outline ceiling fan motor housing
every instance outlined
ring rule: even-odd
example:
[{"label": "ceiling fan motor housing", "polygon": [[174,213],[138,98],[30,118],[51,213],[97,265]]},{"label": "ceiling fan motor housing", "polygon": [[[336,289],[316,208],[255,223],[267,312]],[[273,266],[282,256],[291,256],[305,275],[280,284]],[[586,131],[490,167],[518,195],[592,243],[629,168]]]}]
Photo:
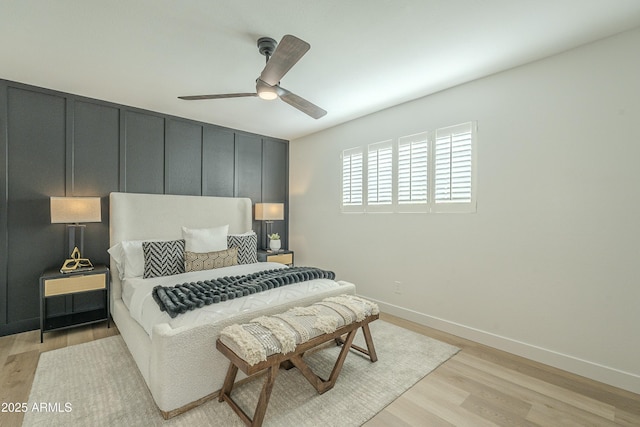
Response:
[{"label": "ceiling fan motor housing", "polygon": [[277,46],[277,42],[273,38],[267,37],[262,37],[258,39],[257,44],[260,54],[261,54],[267,57],[267,61],[271,57]]}]

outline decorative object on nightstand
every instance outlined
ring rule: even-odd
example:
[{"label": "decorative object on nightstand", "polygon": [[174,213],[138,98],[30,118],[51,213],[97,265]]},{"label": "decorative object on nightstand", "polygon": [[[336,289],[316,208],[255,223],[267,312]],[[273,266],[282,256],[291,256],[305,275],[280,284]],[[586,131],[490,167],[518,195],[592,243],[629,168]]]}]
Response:
[{"label": "decorative object on nightstand", "polygon": [[294,266],[294,252],[289,250],[284,249],[277,252],[273,252],[265,250],[258,250],[257,252],[258,262],[275,262],[283,264],[290,266]]},{"label": "decorative object on nightstand", "polygon": [[278,252],[281,248],[281,243],[280,236],[278,233],[274,233],[270,235],[268,235],[269,241],[269,248],[273,251]]},{"label": "decorative object on nightstand", "polygon": [[[60,272],[65,273],[93,270],[94,267],[89,259],[81,257],[84,247],[84,231],[87,225],[79,223],[96,222],[101,222],[101,203],[99,197],[50,197],[51,223],[62,223],[67,224],[68,238],[68,243],[70,258],[64,262]],[[79,232],[79,242],[77,242],[76,230]]]},{"label": "decorative object on nightstand", "polygon": [[110,316],[109,296],[110,288],[109,269],[103,265],[97,265],[92,271],[61,273],[55,268],[47,270],[40,276],[39,286],[40,290],[40,327],[42,344],[44,332],[90,324],[107,320],[107,328],[110,327],[109,314]]},{"label": "decorative object on nightstand", "polygon": [[255,203],[255,220],[265,221],[266,225],[266,233],[265,237],[264,248],[268,247],[267,237],[271,234],[271,230],[272,226],[274,220],[284,220],[284,203]]}]

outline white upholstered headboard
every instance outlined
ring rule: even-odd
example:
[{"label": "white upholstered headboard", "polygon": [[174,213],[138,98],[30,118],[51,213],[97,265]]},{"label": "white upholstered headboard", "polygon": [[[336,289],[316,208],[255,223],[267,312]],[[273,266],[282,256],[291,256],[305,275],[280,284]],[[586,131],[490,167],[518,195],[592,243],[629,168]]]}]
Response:
[{"label": "white upholstered headboard", "polygon": [[[182,238],[181,227],[196,228],[209,228],[229,224],[229,233],[243,233],[252,230],[252,203],[250,199],[242,198],[146,194],[132,193],[119,193],[115,192],[110,194],[110,247],[125,240],[164,239],[170,240]],[[121,286],[116,264],[111,259],[112,297],[117,299],[121,297]]]}]

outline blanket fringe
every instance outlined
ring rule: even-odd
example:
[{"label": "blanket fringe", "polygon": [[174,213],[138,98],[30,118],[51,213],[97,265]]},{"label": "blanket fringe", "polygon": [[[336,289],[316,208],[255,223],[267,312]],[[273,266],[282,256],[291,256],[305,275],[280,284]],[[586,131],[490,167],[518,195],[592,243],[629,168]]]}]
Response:
[{"label": "blanket fringe", "polygon": [[234,324],[223,329],[220,336],[225,336],[234,341],[242,350],[243,354],[242,356],[248,363],[253,365],[258,363],[267,359],[266,351],[262,343],[240,325]]}]

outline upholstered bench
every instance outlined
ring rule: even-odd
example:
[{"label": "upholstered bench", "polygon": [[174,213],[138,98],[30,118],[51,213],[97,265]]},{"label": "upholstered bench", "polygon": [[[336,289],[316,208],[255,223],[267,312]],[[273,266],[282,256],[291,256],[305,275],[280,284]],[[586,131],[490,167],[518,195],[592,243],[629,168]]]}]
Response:
[{"label": "upholstered bench", "polygon": [[[330,390],[335,384],[350,348],[366,354],[372,362],[378,361],[369,327],[369,323],[379,318],[379,311],[377,305],[364,299],[351,295],[343,295],[327,298],[308,307],[297,307],[279,315],[259,317],[246,324],[229,326],[222,330],[220,338],[216,342],[216,348],[229,359],[230,363],[224,383],[219,395],[219,402],[226,401],[247,426],[262,426],[273,385],[281,365],[291,364],[296,367],[320,394]],[[253,417],[249,417],[230,396],[239,369],[249,376],[267,369],[266,378]],[[330,340],[343,345],[329,378],[325,380],[316,375],[303,359],[304,353]],[[353,345],[355,334],[360,327],[364,334],[366,349]]]}]

